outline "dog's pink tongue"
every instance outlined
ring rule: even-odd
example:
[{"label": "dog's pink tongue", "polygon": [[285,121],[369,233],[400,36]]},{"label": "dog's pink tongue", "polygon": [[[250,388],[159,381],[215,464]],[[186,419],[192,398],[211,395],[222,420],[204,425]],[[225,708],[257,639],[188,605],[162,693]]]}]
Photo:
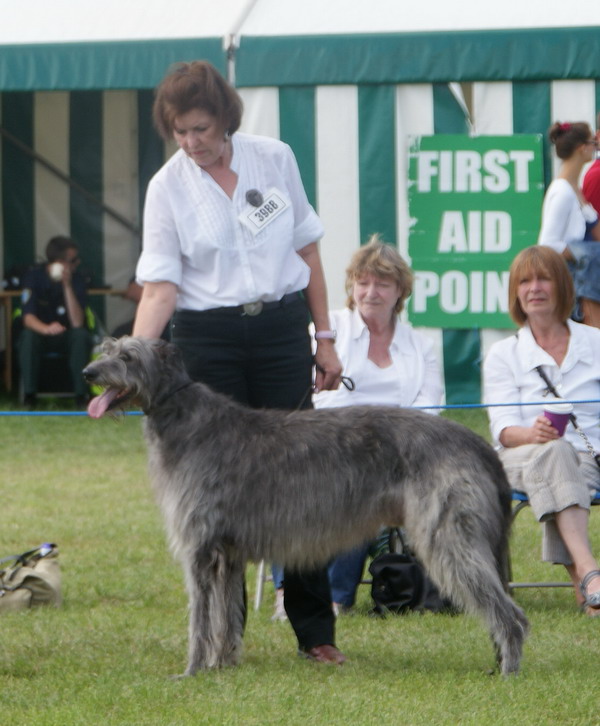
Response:
[{"label": "dog's pink tongue", "polygon": [[103,416],[110,404],[118,394],[118,389],[107,389],[100,395],[94,398],[89,402],[87,410],[89,416],[93,418],[99,418]]}]

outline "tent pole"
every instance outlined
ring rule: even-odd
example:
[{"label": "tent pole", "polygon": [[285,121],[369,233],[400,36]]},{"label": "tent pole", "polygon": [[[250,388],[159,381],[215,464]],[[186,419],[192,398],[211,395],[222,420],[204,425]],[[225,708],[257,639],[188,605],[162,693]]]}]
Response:
[{"label": "tent pole", "polygon": [[223,39],[223,47],[226,53],[227,59],[227,79],[230,84],[235,87],[236,83],[235,64],[236,66],[236,51],[240,43],[240,30],[256,4],[259,0],[247,0],[239,16],[233,24],[230,30]]}]

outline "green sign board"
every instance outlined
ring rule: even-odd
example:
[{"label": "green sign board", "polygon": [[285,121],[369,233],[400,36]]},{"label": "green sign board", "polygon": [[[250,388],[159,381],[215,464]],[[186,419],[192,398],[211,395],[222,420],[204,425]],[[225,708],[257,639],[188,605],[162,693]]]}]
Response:
[{"label": "green sign board", "polygon": [[507,312],[508,269],[513,258],[520,250],[537,242],[544,189],[543,176],[542,139],[539,135],[489,136],[438,135],[411,138],[409,148],[409,254],[415,278],[409,309],[409,319],[415,325],[448,328],[468,328],[477,327],[500,328],[512,327]]}]

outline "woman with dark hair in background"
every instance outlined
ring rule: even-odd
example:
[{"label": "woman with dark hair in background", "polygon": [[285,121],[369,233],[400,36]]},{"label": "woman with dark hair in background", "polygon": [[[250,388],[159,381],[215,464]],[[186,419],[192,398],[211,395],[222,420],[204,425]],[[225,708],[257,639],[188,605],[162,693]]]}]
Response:
[{"label": "woman with dark hair in background", "polygon": [[597,116],[595,138],[597,142],[596,149],[596,159],[586,172],[583,180],[582,189],[583,194],[587,201],[593,206],[596,211],[600,213],[600,158],[598,158],[597,152],[600,145],[600,112]]},{"label": "woman with dark hair in background", "polygon": [[575,284],[576,305],[574,317],[584,323],[600,327],[600,247],[596,243],[600,238],[600,226],[598,222],[598,212],[586,200],[579,185],[580,176],[585,165],[593,160],[598,143],[589,125],[585,122],[561,123],[556,122],[549,130],[549,138],[562,162],[558,176],[549,186],[545,196],[542,211],[542,221],[538,244],[549,246],[566,258]]}]

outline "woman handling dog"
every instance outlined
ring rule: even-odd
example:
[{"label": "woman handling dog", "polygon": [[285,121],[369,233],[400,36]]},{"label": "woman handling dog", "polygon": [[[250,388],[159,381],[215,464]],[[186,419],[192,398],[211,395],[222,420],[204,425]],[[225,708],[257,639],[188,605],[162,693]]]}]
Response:
[{"label": "woman handling dog", "polygon": [[[145,204],[143,250],[137,269],[137,280],[144,285],[133,335],[157,339],[173,315],[173,342],[181,348],[190,377],[251,407],[290,409],[310,407],[312,360],[308,324],[310,315],[318,332],[316,387],[326,390],[339,384],[341,369],[328,323],[326,290],[317,243],[323,233],[321,222],[308,202],[295,159],[288,146],[277,140],[239,133],[243,106],[239,95],[208,62],[181,63],[158,85],[153,112],[155,125],[165,141],[174,138],[180,149],[150,181]],[[285,607],[298,639],[300,654],[318,662],[340,665],[345,659],[334,643],[334,625],[326,567],[313,572],[285,572]]]},{"label": "woman handling dog", "polygon": [[[314,408],[334,408],[353,405],[436,406],[441,403],[443,388],[440,368],[434,352],[432,342],[398,320],[406,300],[412,292],[413,273],[395,248],[381,241],[376,234],[354,254],[346,272],[347,308],[330,313],[331,328],[337,332],[336,347],[344,368],[344,373],[355,383],[352,391],[341,385],[337,390],[320,392],[313,397]],[[329,575],[335,613],[347,611],[354,605],[357,587],[361,579],[370,543],[364,545],[336,557],[329,566]]]},{"label": "woman handling dog", "polygon": [[512,487],[527,494],[534,514],[543,527],[542,560],[566,566],[574,586],[577,602],[588,615],[600,614],[600,570],[591,550],[588,534],[589,508],[594,489],[600,488],[600,469],[583,440],[570,423],[562,437],[543,412],[545,405],[527,405],[553,398],[552,389],[567,401],[592,401],[573,405],[578,425],[596,451],[600,450],[598,429],[600,389],[600,330],[569,320],[574,300],[573,281],[563,257],[549,247],[535,245],[520,252],[511,264],[509,280],[509,313],[520,329],[517,334],[496,343],[491,347],[484,364],[485,401],[491,404],[515,402],[514,406],[493,406],[488,409],[492,434]]}]

